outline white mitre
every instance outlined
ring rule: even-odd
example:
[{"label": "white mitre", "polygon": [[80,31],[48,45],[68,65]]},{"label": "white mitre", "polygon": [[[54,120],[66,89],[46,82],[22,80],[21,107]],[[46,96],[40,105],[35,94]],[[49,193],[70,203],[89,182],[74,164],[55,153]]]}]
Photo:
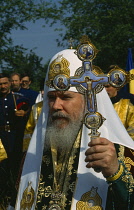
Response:
[{"label": "white mitre", "polygon": [[[44,99],[42,112],[39,119],[32,137],[27,153],[24,165],[20,182],[19,190],[17,198],[16,207],[15,209],[20,210],[23,202],[23,196],[26,189],[32,189],[33,195],[33,202],[31,208],[31,210],[35,209],[37,192],[38,190],[38,186],[40,174],[41,166],[45,137],[46,128],[49,110],[48,103],[47,92],[54,89],[50,87],[48,87],[45,82],[44,93]],[[84,193],[93,189],[98,189],[97,193],[101,196],[102,200],[102,206],[104,210],[105,208],[107,189],[107,184],[104,178],[101,173],[96,173],[94,170],[85,168],[86,163],[84,162],[85,156],[84,154],[87,148],[88,142],[90,141],[88,133],[90,133],[89,129],[83,125],[83,133],[81,143],[81,147],[79,163],[78,172],[77,176],[78,178],[76,189],[76,191],[74,195],[71,209],[75,210],[77,201],[79,201],[81,197]],[[116,113],[110,100],[104,88],[100,93],[97,94],[97,102],[98,110],[101,114],[106,119],[103,124],[100,128],[99,131],[102,137],[104,137],[115,143],[121,144],[130,148],[134,148],[134,143],[127,133],[119,118]],[[51,67],[55,64],[60,64],[65,58],[65,62],[70,72],[70,76],[74,76],[75,72],[78,68],[82,66],[82,61],[78,59],[77,55],[75,54],[75,50],[71,49],[67,49],[62,51],[58,53],[52,58],[50,62],[49,67]],[[72,87],[68,90],[77,92],[76,87]],[[45,80],[48,81],[48,73]],[[65,66],[62,64],[63,68]],[[92,180],[92,183],[89,181]]]}]

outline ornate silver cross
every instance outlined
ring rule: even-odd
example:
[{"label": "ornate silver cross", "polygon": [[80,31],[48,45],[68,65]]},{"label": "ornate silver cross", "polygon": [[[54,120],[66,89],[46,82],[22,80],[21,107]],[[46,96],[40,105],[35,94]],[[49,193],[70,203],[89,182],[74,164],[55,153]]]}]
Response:
[{"label": "ornate silver cross", "polygon": [[96,94],[100,92],[103,88],[105,84],[110,84],[115,87],[119,88],[125,85],[127,81],[128,77],[128,76],[124,70],[117,68],[119,69],[114,69],[107,74],[100,73],[100,69],[97,67],[92,65],[92,62],[94,58],[95,58],[98,51],[88,38],[87,36],[83,36],[81,43],[78,47],[75,53],[82,62],[82,66],[78,69],[76,70],[75,75],[69,78],[67,77],[63,74],[59,74],[54,78],[53,82],[53,86],[54,86],[56,90],[64,91],[68,90],[72,86],[76,87],[77,91],[85,95],[85,97],[87,104],[87,111],[84,118],[84,124],[85,124],[87,128],[91,129],[91,133],[88,135],[91,135],[91,138],[95,138],[99,136],[101,134],[97,131],[102,124],[105,119],[98,111],[97,113],[97,107]]}]

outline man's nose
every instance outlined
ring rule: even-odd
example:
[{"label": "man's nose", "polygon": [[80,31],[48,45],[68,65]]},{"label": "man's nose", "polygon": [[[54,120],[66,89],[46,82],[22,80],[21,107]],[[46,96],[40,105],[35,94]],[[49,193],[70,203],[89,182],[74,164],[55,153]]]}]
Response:
[{"label": "man's nose", "polygon": [[55,110],[62,110],[63,108],[63,101],[59,98],[57,97],[54,102],[53,105],[52,109],[53,108]]}]

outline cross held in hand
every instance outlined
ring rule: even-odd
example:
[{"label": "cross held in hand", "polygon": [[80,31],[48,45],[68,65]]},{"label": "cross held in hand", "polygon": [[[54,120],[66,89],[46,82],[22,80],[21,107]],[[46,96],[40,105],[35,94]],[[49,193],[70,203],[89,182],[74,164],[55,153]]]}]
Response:
[{"label": "cross held in hand", "polygon": [[99,74],[95,71],[97,68],[91,64],[94,58],[95,58],[98,51],[88,38],[87,36],[83,36],[83,37],[80,44],[75,52],[75,53],[82,62],[82,66],[78,69],[75,71],[75,75],[68,78],[65,74],[60,74],[56,75],[53,81],[53,86],[54,86],[56,90],[64,91],[69,90],[70,87],[76,87],[77,91],[85,95],[85,99],[87,104],[87,111],[83,122],[90,130],[91,128],[91,136],[94,137],[99,136],[99,132],[97,130],[102,124],[105,119],[101,115],[101,114],[97,112],[97,107],[96,94],[103,90],[104,84],[109,84],[115,87],[119,88],[125,85],[127,81],[127,76],[126,72],[121,69],[116,69],[116,68],[112,70],[107,74],[102,74],[104,73]]},{"label": "cross held in hand", "polygon": [[76,76],[70,78],[70,82],[71,86],[74,86],[78,88],[78,92],[79,92],[79,88],[77,87],[81,87],[83,90],[86,98],[87,104],[87,108],[89,112],[96,112],[97,110],[96,98],[96,94],[98,91],[99,89],[99,93],[101,91],[103,87],[102,84],[104,83],[108,83],[108,79],[107,75],[97,76],[92,72],[92,65],[90,61],[84,61],[83,64],[83,69],[82,67],[83,72],[82,72],[81,76],[77,77],[79,76],[74,77]]}]

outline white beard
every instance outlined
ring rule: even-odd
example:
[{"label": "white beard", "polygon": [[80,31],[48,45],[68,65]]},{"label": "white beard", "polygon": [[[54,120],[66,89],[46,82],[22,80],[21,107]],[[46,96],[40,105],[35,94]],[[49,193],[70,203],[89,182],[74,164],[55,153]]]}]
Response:
[{"label": "white beard", "polygon": [[[47,128],[45,139],[45,150],[50,149],[51,145],[53,145],[56,149],[56,150],[61,152],[63,151],[65,153],[70,151],[74,143],[79,131],[81,127],[83,118],[82,114],[77,118],[78,119],[72,122],[69,118],[68,121],[70,123],[63,128],[61,128],[58,126],[59,124],[58,120],[55,122],[54,123],[50,117],[49,122]],[[61,113],[60,115],[62,115]],[[60,122],[61,124],[61,121]]]}]

